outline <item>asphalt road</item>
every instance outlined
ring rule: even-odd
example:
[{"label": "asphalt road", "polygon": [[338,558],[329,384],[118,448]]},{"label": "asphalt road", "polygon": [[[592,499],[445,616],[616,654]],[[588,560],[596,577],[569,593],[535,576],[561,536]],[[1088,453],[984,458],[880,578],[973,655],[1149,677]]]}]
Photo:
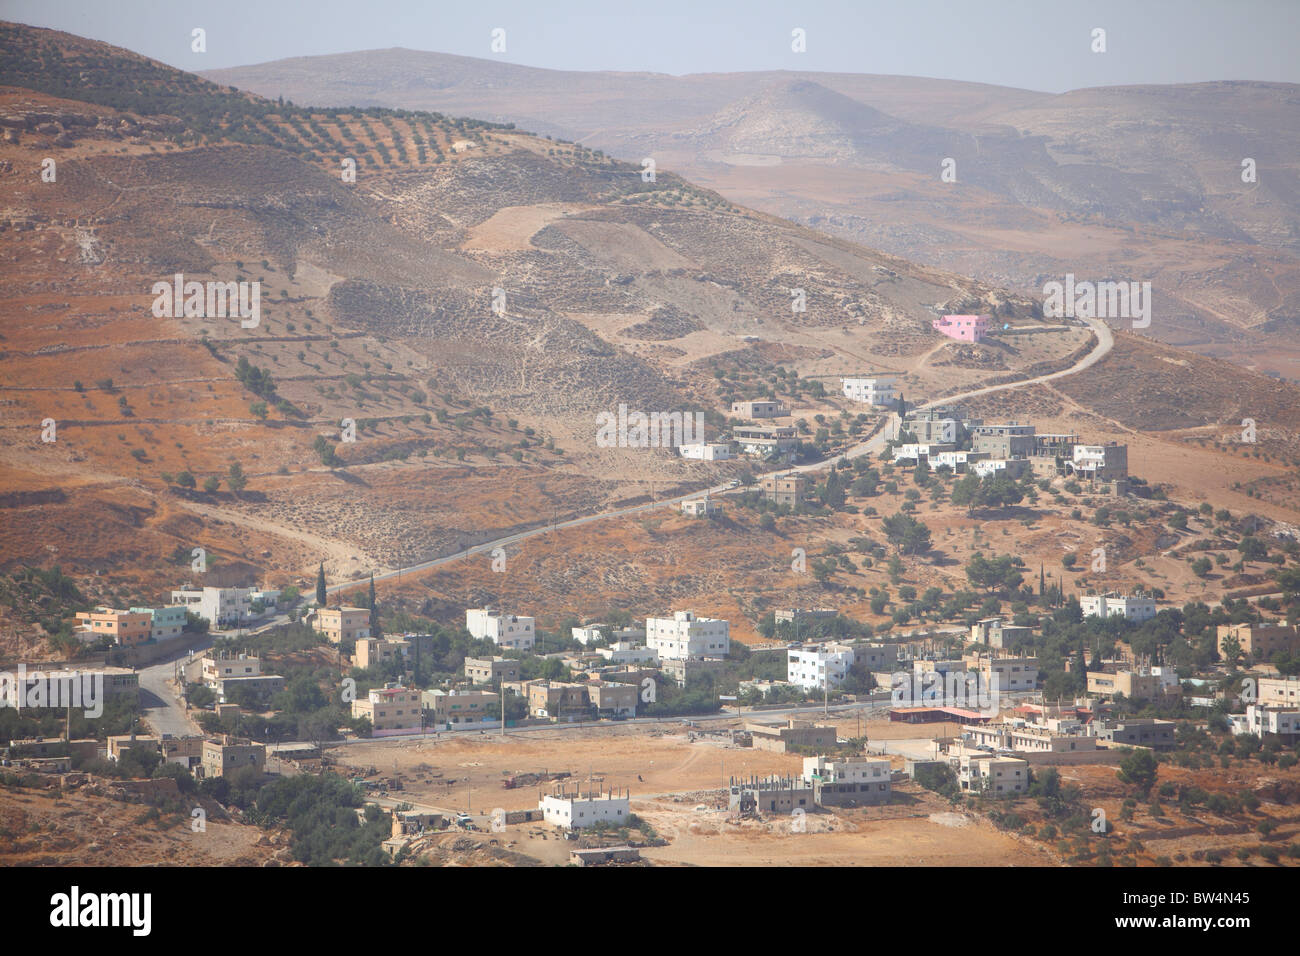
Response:
[{"label": "asphalt road", "polygon": [[[596,521],[648,512],[657,509],[679,505],[683,501],[705,495],[720,495],[734,490],[729,483],[654,502],[614,509],[547,525],[495,539],[454,553],[395,570],[376,574],[373,580],[377,582],[396,579],[403,575],[439,567],[476,554],[490,554],[494,549],[507,547],[556,530],[583,526]],[[1101,320],[1085,320],[1098,337],[1098,345],[1070,368],[1032,378],[974,389],[916,405],[912,409],[923,409],[960,402],[992,393],[1038,384],[1075,374],[1095,364],[1113,348],[1114,341],[1110,328]],[[888,425],[876,435],[841,454],[816,463],[778,469],[776,473],[810,473],[828,468],[841,457],[853,458],[879,453],[885,445],[889,431]],[[368,584],[368,577],[327,586],[327,593],[351,589]]]}]

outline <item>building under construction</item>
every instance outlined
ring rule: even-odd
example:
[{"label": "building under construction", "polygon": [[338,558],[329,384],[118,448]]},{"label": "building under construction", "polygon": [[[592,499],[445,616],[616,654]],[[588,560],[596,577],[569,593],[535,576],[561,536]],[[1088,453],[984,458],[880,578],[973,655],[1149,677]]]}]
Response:
[{"label": "building under construction", "polygon": [[747,779],[732,777],[729,783],[729,810],[743,814],[756,813],[790,813],[797,809],[810,810],[814,805],[813,787],[800,777],[770,776],[765,778],[751,777]]}]

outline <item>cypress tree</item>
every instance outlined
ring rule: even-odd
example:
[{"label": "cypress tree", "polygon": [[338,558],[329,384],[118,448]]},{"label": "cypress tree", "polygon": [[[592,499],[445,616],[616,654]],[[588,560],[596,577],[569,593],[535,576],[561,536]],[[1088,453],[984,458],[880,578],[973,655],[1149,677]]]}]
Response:
[{"label": "cypress tree", "polygon": [[319,606],[325,606],[327,598],[325,576],[322,562],[319,568],[316,583],[316,601]]},{"label": "cypress tree", "polygon": [[379,619],[375,587],[374,576],[373,571],[370,576],[369,587],[369,624],[371,635],[377,637],[379,630]]}]

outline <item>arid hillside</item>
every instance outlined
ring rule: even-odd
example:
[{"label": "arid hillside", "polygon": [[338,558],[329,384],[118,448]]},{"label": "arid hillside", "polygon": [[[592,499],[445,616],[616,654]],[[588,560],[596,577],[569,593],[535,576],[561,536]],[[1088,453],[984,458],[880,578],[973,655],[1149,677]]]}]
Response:
[{"label": "arid hillside", "polygon": [[[90,600],[158,594],[189,578],[192,548],[207,550],[209,583],[304,582],[322,560],[332,581],[414,564],[525,529],[709,486],[769,467],[758,460],[684,461],[670,448],[605,447],[596,440],[598,415],[618,408],[700,414],[709,438],[726,429],[733,400],[773,396],[790,405],[802,439],[832,457],[880,428],[881,417],[838,396],[838,376],[875,370],[893,373],[911,402],[1063,371],[1100,346],[1088,326],[1043,320],[1031,299],[736,205],[673,174],[488,122],[380,108],[300,108],[238,93],[106,45],[11,24],[0,30],[9,78],[36,86],[0,89],[0,174],[7,196],[0,234],[0,278],[7,303],[0,347],[0,421],[10,453],[0,467],[0,566],[59,565],[82,581]],[[1298,390],[1251,372],[1128,336],[1098,364],[1074,376],[999,396],[982,414],[994,420],[1040,400],[1085,434],[1195,452],[1237,502],[1270,504],[1273,520],[1293,522]],[[741,617],[761,610],[715,562],[734,550],[739,568],[765,559],[745,522],[720,524],[672,569],[659,556],[625,560],[645,545],[595,524],[574,553],[535,576],[550,583],[555,614],[592,606],[734,605]],[[203,297],[173,311],[157,301],[180,273],[184,282],[258,284],[257,319],[211,314]],[[929,325],[937,313],[991,312],[1011,331],[973,347],[940,337]],[[1251,410],[1262,439],[1241,469],[1215,469],[1213,462],[1236,451],[1202,447],[1209,433],[1237,428]],[[441,596],[454,604],[480,584],[454,568]],[[1178,492],[1183,472],[1162,466],[1137,472]],[[820,529],[808,527],[810,554],[822,546]]]},{"label": "arid hillside", "polygon": [[[202,544],[220,566],[297,577],[323,558],[332,577],[415,561],[540,522],[734,474],[739,465],[682,462],[671,451],[597,447],[596,414],[618,407],[702,413],[713,434],[733,400],[776,390],[810,416],[844,409],[813,378],[872,369],[904,371],[943,348],[927,325],[941,311],[984,309],[1034,325],[1028,301],[735,206],[667,172],[644,178],[641,167],[489,123],[398,110],[302,110],[239,94],[109,46],[12,24],[0,32],[11,82],[0,94],[0,174],[8,190],[0,244],[7,317],[3,330],[5,473],[3,564],[58,562],[75,573],[112,572],[145,589],[187,576],[189,550]],[[156,299],[176,275],[202,283],[258,283],[260,312],[255,324],[227,315],[176,315]],[[1086,342],[1086,329],[1034,337],[1031,348],[1002,350],[996,366],[1005,371],[1063,362]],[[950,371],[921,368],[908,387],[952,379]],[[793,290],[803,290],[807,310],[792,312]]]},{"label": "arid hillside", "polygon": [[1059,95],[926,78],[804,72],[760,72],[677,76],[543,70],[488,60],[398,49],[292,59],[210,72],[209,78],[255,92],[318,106],[370,105],[463,112],[574,140],[636,163],[645,157],[735,201],[900,255],[1033,295],[1050,279],[1066,275],[1150,281],[1157,300],[1151,331],[1156,338],[1290,379],[1298,378],[1296,346],[1300,196],[1295,187],[1300,125],[1295,88],[1289,84],[1241,82],[1083,89]]}]

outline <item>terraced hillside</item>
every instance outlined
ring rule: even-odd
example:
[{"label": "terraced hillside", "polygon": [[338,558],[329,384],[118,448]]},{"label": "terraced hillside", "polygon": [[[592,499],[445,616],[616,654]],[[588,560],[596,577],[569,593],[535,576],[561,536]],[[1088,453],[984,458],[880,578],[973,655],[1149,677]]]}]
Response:
[{"label": "terraced hillside", "polygon": [[[56,563],[83,583],[89,600],[119,594],[156,600],[159,589],[189,578],[190,549],[208,550],[210,583],[304,581],[322,559],[331,579],[402,566],[560,519],[722,482],[764,463],[682,461],[671,449],[603,447],[596,441],[597,414],[618,408],[703,414],[710,437],[726,426],[732,400],[770,396],[791,404],[810,454],[832,456],[878,428],[876,417],[836,396],[840,374],[891,370],[912,401],[1064,369],[1092,346],[1089,328],[1044,324],[1029,299],[737,206],[674,175],[490,123],[379,109],[302,109],[233,92],[125,52],[65,35],[10,25],[0,31],[5,77],[35,86],[0,89],[1,281],[5,313],[0,335],[0,425],[9,453],[0,464],[0,569]],[[1266,380],[1207,360],[1195,369],[1174,363],[1139,396],[1177,403],[1197,394],[1210,421],[1238,413],[1227,397]],[[181,273],[186,281],[260,283],[259,320],[155,311],[156,286]],[[1112,426],[1135,413],[1123,377],[1101,377],[1099,368],[1069,379],[1081,408]],[[986,311],[1019,330],[972,348],[940,338],[929,325],[936,313]],[[714,560],[714,548],[637,581],[637,595],[679,596],[694,567]],[[1294,389],[1283,385],[1270,401],[1270,427],[1296,435]],[[727,578],[695,575],[694,596],[701,586],[734,590]],[[1242,477],[1273,477],[1286,466],[1269,462]],[[618,562],[596,548],[583,561]]]},{"label": "terraced hillside", "polygon": [[795,71],[684,75],[544,70],[504,62],[405,49],[387,49],[296,58],[213,71],[207,77],[259,93],[319,105],[359,104],[460,111],[574,139],[629,160],[648,158],[734,200],[854,241],[1037,296],[1045,281],[1066,275],[1139,278],[1152,283],[1159,305],[1150,333],[1160,340],[1296,381],[1296,330],[1300,289],[1300,192],[1296,191],[1300,122],[1295,85],[1232,79],[1221,82],[1093,88],[1055,94],[920,77]]}]

